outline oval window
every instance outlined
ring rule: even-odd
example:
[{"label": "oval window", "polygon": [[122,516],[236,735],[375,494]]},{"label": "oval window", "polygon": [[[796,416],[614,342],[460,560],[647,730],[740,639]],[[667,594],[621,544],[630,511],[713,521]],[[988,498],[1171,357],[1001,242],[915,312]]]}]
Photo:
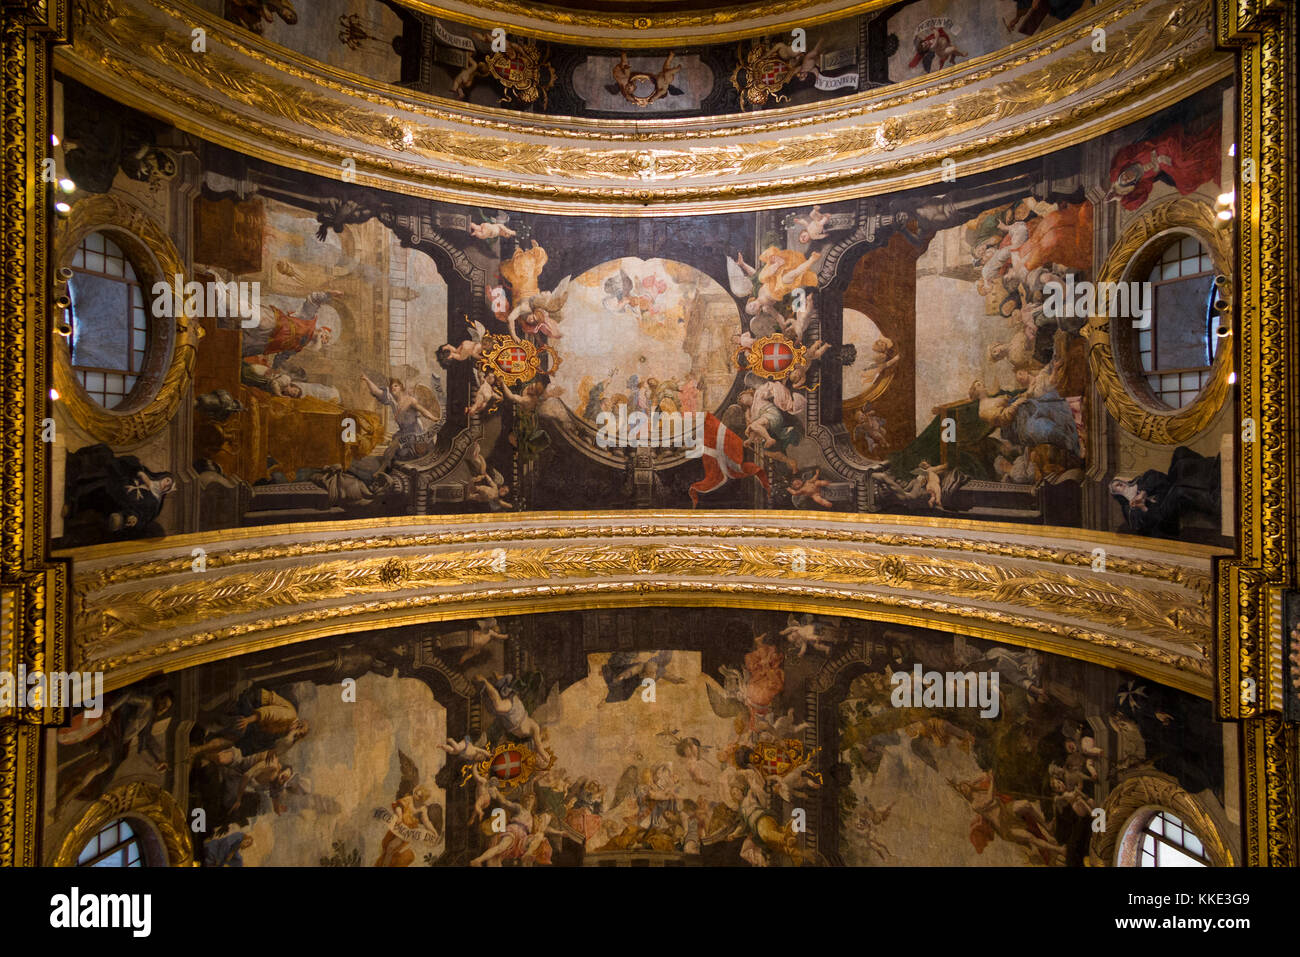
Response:
[{"label": "oval window", "polygon": [[71,362],[75,376],[88,396],[105,409],[114,410],[134,403],[142,391],[141,381],[153,364],[153,339],[142,286],[132,262],[117,243],[101,232],[91,232],[78,245],[70,264],[72,274],[68,280],[72,331],[70,340]]},{"label": "oval window", "polygon": [[1209,381],[1219,339],[1216,303],[1220,296],[1214,264],[1207,248],[1193,235],[1176,236],[1165,246],[1148,276],[1150,323],[1147,328],[1134,327],[1134,352],[1141,374],[1156,399],[1171,409],[1181,409],[1193,402]]}]

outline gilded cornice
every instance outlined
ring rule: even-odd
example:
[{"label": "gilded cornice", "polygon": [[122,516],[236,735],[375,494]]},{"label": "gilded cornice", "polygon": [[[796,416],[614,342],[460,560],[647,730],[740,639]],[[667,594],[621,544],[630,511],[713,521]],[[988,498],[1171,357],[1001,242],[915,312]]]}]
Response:
[{"label": "gilded cornice", "polygon": [[397,0],[400,6],[482,28],[505,26],[510,31],[547,40],[627,48],[640,48],[727,41],[845,19],[889,6],[895,0],[838,0],[832,3],[815,0],[779,0],[733,4],[704,11],[656,11],[653,0],[616,4],[624,9],[609,11],[586,11],[541,4],[520,5],[509,0],[440,0]]},{"label": "gilded cornice", "polygon": [[[777,205],[815,194],[819,201],[893,190],[937,180],[942,159],[952,158],[964,174],[1035,156],[1099,134],[1161,107],[1231,72],[1231,59],[1214,53],[1207,4],[1115,0],[1078,24],[1071,21],[1033,49],[1020,46],[929,81],[761,115],[690,121],[595,122],[531,116],[522,124],[502,110],[462,111],[434,98],[348,78],[300,58],[270,55],[267,45],[214,19],[207,23],[207,53],[193,53],[189,42],[193,11],[137,0],[113,0],[89,10],[72,50],[59,52],[59,66],[74,76],[208,139],[272,161],[334,177],[348,158],[356,162],[356,181],[419,195],[557,211],[636,215],[672,207],[675,212],[732,210]],[[1093,52],[1093,29],[1105,29],[1106,52]]]},{"label": "gilded cornice", "polygon": [[327,634],[485,613],[522,613],[611,604],[742,604],[921,624],[1038,647],[1144,674],[1203,695],[1209,695],[1209,556],[1183,556],[1127,542],[1102,551],[1076,543],[1047,544],[1024,533],[888,526],[851,528],[820,521],[795,530],[783,519],[703,514],[676,518],[552,514],[531,524],[446,521],[435,529],[284,529],[240,542],[217,539],[204,546],[165,540],[146,556],[79,553],[74,589],[77,667],[107,671],[112,686],[141,675]]}]

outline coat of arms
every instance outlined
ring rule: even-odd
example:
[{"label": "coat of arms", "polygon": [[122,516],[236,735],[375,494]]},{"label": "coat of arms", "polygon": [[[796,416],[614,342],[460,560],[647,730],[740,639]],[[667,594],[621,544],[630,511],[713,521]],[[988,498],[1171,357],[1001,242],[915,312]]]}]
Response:
[{"label": "coat of arms", "polygon": [[538,770],[538,755],[529,747],[520,743],[504,742],[499,744],[481,760],[462,766],[462,786],[472,778],[484,780],[500,790],[512,790],[527,783]]},{"label": "coat of arms", "polygon": [[[484,61],[485,68],[501,85],[506,92],[500,101],[508,103],[517,100],[524,105],[531,105],[540,99],[543,110],[547,107],[548,91],[555,83],[555,74],[535,41],[530,39],[523,43],[508,41],[505,51],[492,53]],[[543,85],[542,74],[545,70],[548,79]]]},{"label": "coat of arms", "polygon": [[488,334],[483,337],[479,364],[485,373],[492,373],[507,386],[533,380],[540,374],[552,375],[559,367],[561,360],[557,353],[548,346],[537,346],[529,340],[494,334]]},{"label": "coat of arms", "polygon": [[733,356],[737,366],[770,380],[784,380],[790,378],[798,369],[807,365],[807,347],[780,333],[775,333],[754,341],[750,346],[737,350]]}]

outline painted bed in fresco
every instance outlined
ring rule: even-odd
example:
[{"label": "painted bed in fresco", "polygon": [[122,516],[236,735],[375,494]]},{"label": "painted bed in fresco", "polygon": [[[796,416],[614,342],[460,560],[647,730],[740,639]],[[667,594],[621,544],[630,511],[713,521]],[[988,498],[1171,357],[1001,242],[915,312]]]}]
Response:
[{"label": "painted bed in fresco", "polygon": [[[105,124],[83,114],[133,116],[69,82],[83,113],[70,109],[68,164],[79,182],[121,183],[151,150],[170,162],[149,164],[151,182],[167,190],[181,157],[199,172],[192,204],[194,277],[203,282],[258,282],[262,307],[253,321],[207,316],[195,366],[191,449],[177,453],[192,472],[198,527],[161,520],[165,465],[100,448],[68,449],[65,496],[74,506],[60,544],[76,545],[131,536],[337,518],[640,508],[788,509],[942,517],[1094,528],[1224,545],[1222,437],[1232,433],[1231,417],[1182,447],[1089,448],[1089,421],[1097,412],[1081,318],[1053,315],[1051,290],[1098,276],[1097,218],[1184,195],[1216,196],[1226,162],[1221,86],[1103,139],[1015,166],[895,194],[796,209],[690,217],[594,218],[519,213],[410,198],[289,171],[133,119],[130,142],[104,144]],[[129,484],[146,471],[155,485],[128,528],[111,521]]]},{"label": "painted bed in fresco", "polygon": [[[781,612],[670,608],[591,611],[471,620],[320,641],[197,668],[110,693],[97,723],[76,719],[50,737],[52,834],[70,826],[93,800],[124,781],[150,781],[168,789],[199,828],[197,856],[208,866],[649,865],[811,866],[954,865],[1078,866],[1087,863],[1095,810],[1123,783],[1142,774],[1175,783],[1217,814],[1224,804],[1222,735],[1208,702],[1146,680],[1053,655],[954,634]],[[915,674],[984,674],[981,700],[930,699]]]}]

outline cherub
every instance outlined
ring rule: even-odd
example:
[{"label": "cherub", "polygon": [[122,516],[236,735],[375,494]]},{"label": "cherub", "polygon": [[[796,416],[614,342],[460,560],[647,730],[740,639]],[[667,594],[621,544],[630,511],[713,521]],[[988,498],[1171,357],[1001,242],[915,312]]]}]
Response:
[{"label": "cherub", "polygon": [[[493,618],[476,620],[475,627],[469,630],[469,644],[459,660],[459,664],[463,664],[478,653],[493,640],[505,640],[509,638],[508,634],[501,632],[497,630],[497,620]],[[497,501],[500,502],[501,487],[495,482],[491,482],[497,493]],[[508,502],[502,504],[508,507]],[[508,486],[504,489],[509,492]],[[479,478],[487,478],[486,475]]]},{"label": "cherub", "polygon": [[805,478],[797,476],[790,478],[789,489],[793,503],[798,506],[808,499],[825,508],[833,508],[833,504],[820,494],[820,490],[832,484],[827,480],[820,478],[819,469],[815,469],[810,477]]},{"label": "cherub", "polygon": [[449,368],[452,361],[466,361],[479,358],[482,353],[482,340],[487,331],[485,326],[475,320],[468,323],[470,338],[462,341],[459,346],[454,346],[450,343],[442,344],[436,351],[436,356],[439,362],[444,368]]},{"label": "cherub", "polygon": [[835,640],[840,637],[838,631],[825,625],[809,616],[805,616],[802,620],[791,614],[788,618],[788,626],[779,633],[793,644],[799,646],[798,657],[804,657],[809,647],[824,653],[830,653],[833,649]]},{"label": "cherub", "polygon": [[483,699],[489,713],[498,719],[506,732],[517,737],[528,739],[535,754],[543,755],[542,729],[537,720],[529,715],[509,675],[494,682],[480,675],[476,679],[480,685]]},{"label": "cherub", "polygon": [[518,233],[508,227],[510,212],[502,212],[487,222],[480,223],[471,221],[468,226],[468,230],[475,239],[486,240],[504,238],[514,238]]},{"label": "cherub", "polygon": [[490,757],[490,752],[481,746],[486,740],[485,735],[481,735],[477,743],[471,741],[467,734],[462,740],[458,741],[448,738],[446,743],[437,745],[451,757],[459,758],[464,761],[473,763],[485,760]]},{"label": "cherub", "polygon": [[681,69],[680,64],[674,64],[675,54],[670,51],[667,56],[663,65],[655,78],[655,91],[652,97],[652,101],[668,95],[673,89],[674,82]]},{"label": "cherub", "polygon": [[824,38],[819,38],[813,49],[802,53],[796,52],[790,44],[782,42],[773,45],[772,50],[779,58],[785,61],[797,79],[804,80],[811,76],[820,77],[819,61],[822,49]]},{"label": "cherub", "polygon": [[[412,759],[399,749],[398,753],[401,774],[397,795],[390,807],[402,826],[409,831],[418,828],[437,834],[442,830],[442,807],[432,803],[433,793],[428,787],[418,784],[419,772]],[[390,829],[384,836],[375,866],[388,867],[406,867],[415,861],[415,852],[408,837]]]},{"label": "cherub", "polygon": [[942,509],[941,495],[942,488],[939,476],[949,468],[945,465],[937,466],[931,466],[928,461],[922,461],[912,473],[919,477],[923,477],[923,487],[927,494],[929,507]]},{"label": "cherub", "polygon": [[866,446],[868,453],[874,452],[876,448],[885,445],[888,440],[886,430],[886,424],[884,418],[874,411],[873,407],[868,403],[856,411],[851,422],[853,439],[862,441]]},{"label": "cherub", "polygon": [[798,242],[805,244],[827,238],[826,226],[832,216],[827,213],[820,213],[820,205],[814,205],[806,217],[795,216],[793,221],[803,227],[798,235]]},{"label": "cherub", "polygon": [[463,69],[453,78],[450,91],[453,96],[464,100],[468,91],[477,78],[489,76],[490,70],[486,62],[476,61],[473,50],[466,53],[466,63]]},{"label": "cherub", "polygon": [[893,806],[893,802],[880,810],[876,809],[869,800],[864,800],[852,817],[852,826],[860,834],[868,849],[875,852],[883,861],[889,860],[893,855],[877,836],[877,830],[888,818]]},{"label": "cherub", "polygon": [[504,498],[510,491],[510,486],[502,481],[502,477],[499,472],[494,471],[491,475],[480,475],[465,486],[466,501],[488,504],[492,511],[499,511],[503,509],[513,509],[513,505]]},{"label": "cherub", "polygon": [[[793,738],[801,734],[812,725],[809,721],[794,721],[794,710],[791,706],[784,715],[778,715],[773,721],[758,717],[755,724],[757,730],[763,735],[770,735],[779,740]],[[796,620],[792,614],[790,618],[792,625]],[[781,633],[785,635],[791,628],[787,628]]]},{"label": "cherub", "polygon": [[516,394],[507,388],[503,393],[505,398],[526,411],[535,411],[547,398],[558,398],[564,392],[561,386],[548,386],[538,381],[533,381],[524,387],[522,394]]},{"label": "cherub", "polygon": [[474,400],[467,410],[467,415],[472,416],[485,412],[490,413],[494,411],[502,398],[501,392],[506,390],[498,390],[499,379],[495,372],[480,372],[476,367],[475,376],[478,384]]},{"label": "cherub", "polygon": [[820,775],[811,770],[810,764],[805,762],[794,767],[782,775],[773,775],[767,779],[769,788],[787,803],[797,803],[797,795],[821,787]]}]

